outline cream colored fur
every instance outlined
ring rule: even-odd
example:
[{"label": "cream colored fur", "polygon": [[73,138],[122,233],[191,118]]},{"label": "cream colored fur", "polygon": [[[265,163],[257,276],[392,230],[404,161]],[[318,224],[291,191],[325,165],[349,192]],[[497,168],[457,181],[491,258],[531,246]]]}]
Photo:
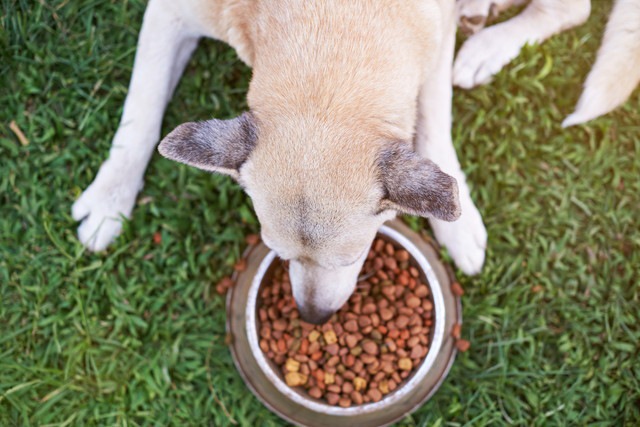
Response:
[{"label": "cream colored fur", "polygon": [[[352,0],[348,1],[264,0],[151,0],[146,12],[124,114],[108,159],[102,166],[95,180],[73,207],[74,218],[83,221],[79,229],[80,240],[92,250],[102,250],[120,233],[120,216],[129,216],[142,182],[142,175],[157,141],[164,108],[198,37],[209,36],[228,42],[254,70],[247,98],[258,143],[237,172],[232,173],[252,199],[265,243],[286,259],[290,259],[293,293],[302,312],[319,321],[340,307],[352,292],[366,252],[381,224],[394,216],[398,207],[380,202],[386,196],[381,188],[380,151],[392,142],[414,143],[417,152],[433,159],[443,171],[457,179],[462,216],[457,222],[431,221],[437,237],[448,248],[457,264],[467,273],[478,273],[484,261],[486,234],[482,220],[471,199],[450,138],[451,68],[455,27],[453,0]],[[175,130],[161,148],[163,154],[180,160],[171,144],[187,130]]]}]

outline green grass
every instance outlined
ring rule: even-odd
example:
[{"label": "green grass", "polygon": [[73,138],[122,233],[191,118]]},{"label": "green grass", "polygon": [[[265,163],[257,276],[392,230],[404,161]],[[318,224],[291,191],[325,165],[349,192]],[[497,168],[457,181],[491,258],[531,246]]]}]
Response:
[{"label": "green grass", "polygon": [[[140,0],[33,1],[2,0],[0,44],[0,425],[119,425],[275,426],[284,424],[253,397],[236,372],[224,340],[224,301],[211,291],[217,279],[226,274],[243,249],[243,235],[259,229],[248,199],[231,180],[184,167],[155,156],[138,205],[121,238],[105,254],[89,254],[78,244],[69,207],[91,181],[109,146],[127,89],[144,2]],[[488,86],[454,95],[454,139],[490,234],[487,263],[481,276],[460,278],[467,291],[464,298],[465,336],[473,342],[470,352],[459,356],[444,385],[426,405],[400,422],[400,426],[525,425],[639,425],[640,409],[640,231],[636,221],[640,206],[640,100],[637,91],[624,107],[585,126],[562,130],[559,122],[571,111],[596,52],[611,2],[597,0],[588,24],[528,49]],[[244,97],[250,74],[227,46],[206,40],[198,50],[168,110],[163,133],[186,120],[233,116],[246,108]],[[7,125],[14,119],[30,142],[23,146]],[[424,221],[412,220],[413,227],[427,227]],[[161,244],[154,244],[154,232],[162,236]]]}]

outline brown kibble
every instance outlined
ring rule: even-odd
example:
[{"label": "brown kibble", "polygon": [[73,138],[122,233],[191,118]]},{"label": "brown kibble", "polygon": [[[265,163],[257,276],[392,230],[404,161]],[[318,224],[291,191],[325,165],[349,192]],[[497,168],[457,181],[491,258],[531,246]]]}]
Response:
[{"label": "brown kibble", "polygon": [[405,299],[405,303],[407,307],[412,308],[416,308],[420,306],[421,304],[421,299],[414,295],[410,295]]},{"label": "brown kibble", "polygon": [[333,356],[336,356],[338,353],[340,349],[338,344],[337,343],[333,343],[324,347],[324,350],[328,353]]},{"label": "brown kibble", "polygon": [[363,351],[361,346],[356,346],[350,350],[350,354],[351,354],[354,356],[359,356],[362,352]]},{"label": "brown kibble", "polygon": [[397,269],[398,268],[396,259],[390,257],[385,259],[384,263],[387,268],[393,271],[396,271]]},{"label": "brown kibble", "polygon": [[392,317],[393,319],[393,312],[391,309],[387,308],[381,308],[379,313],[381,318],[385,321],[389,321]]},{"label": "brown kibble", "polygon": [[320,342],[316,340],[317,341],[313,341],[309,346],[308,351],[309,354],[312,354],[320,351],[321,345],[320,347]]},{"label": "brown kibble", "polygon": [[321,398],[323,393],[322,392],[319,387],[313,387],[309,389],[308,394],[312,397],[316,399],[320,399]]},{"label": "brown kibble", "polygon": [[369,315],[377,311],[377,308],[375,304],[373,303],[366,303],[368,304],[364,304],[361,309],[361,313],[365,315]]},{"label": "brown kibble", "polygon": [[413,368],[413,364],[410,358],[404,357],[398,360],[398,366],[401,370],[405,371],[409,371]]},{"label": "brown kibble", "polygon": [[247,260],[244,258],[242,258],[238,260],[234,266],[234,270],[238,272],[242,272],[246,270],[247,266]]},{"label": "brown kibble", "polygon": [[353,335],[350,334],[345,336],[345,341],[347,345],[349,348],[353,348],[357,345],[358,341],[358,338],[354,335]]},{"label": "brown kibble", "polygon": [[310,360],[309,359],[306,355],[302,354],[296,354],[293,358],[297,361],[301,363],[306,363]]},{"label": "brown kibble", "polygon": [[461,325],[457,323],[453,326],[451,334],[456,340],[460,339],[461,335]]},{"label": "brown kibble", "polygon": [[330,392],[325,395],[325,398],[330,405],[334,405],[334,406],[339,402],[340,398],[340,396],[336,393]]},{"label": "brown kibble", "polygon": [[215,288],[217,293],[221,295],[225,294],[229,288],[231,288],[234,284],[233,280],[229,277],[224,277],[217,283]]},{"label": "brown kibble", "polygon": [[349,370],[346,370],[342,375],[345,380],[352,381],[356,376],[356,375],[353,371]]},{"label": "brown kibble", "polygon": [[456,347],[459,351],[464,352],[466,352],[470,347],[470,342],[466,340],[462,339],[458,339],[456,342]]},{"label": "brown kibble", "polygon": [[362,395],[359,391],[355,391],[355,389],[350,395],[351,399],[356,405],[360,405],[363,403],[363,399]]},{"label": "brown kibble", "polygon": [[409,252],[403,249],[404,250],[400,250],[396,251],[395,256],[396,260],[400,262],[404,262],[409,260],[410,259],[410,255]]},{"label": "brown kibble", "polygon": [[245,243],[250,246],[252,246],[257,245],[260,241],[260,235],[256,234],[250,234],[245,237]]},{"label": "brown kibble", "polygon": [[341,398],[338,403],[340,407],[346,408],[351,406],[351,401],[349,398],[343,397],[345,398]]},{"label": "brown kibble", "polygon": [[358,318],[358,324],[360,328],[366,328],[366,327],[371,325],[372,323],[371,318],[368,316],[363,315]]},{"label": "brown kibble", "polygon": [[273,328],[278,331],[284,331],[287,329],[288,323],[285,319],[278,319],[273,322]]},{"label": "brown kibble", "polygon": [[463,296],[464,294],[464,290],[461,285],[457,282],[453,282],[451,285],[451,290],[454,295],[459,296]]},{"label": "brown kibble", "polygon": [[371,341],[365,341],[362,345],[363,350],[368,354],[371,355],[376,355],[380,352],[378,346],[375,342]]},{"label": "brown kibble", "polygon": [[402,329],[406,327],[408,325],[409,321],[409,317],[408,317],[405,315],[399,315],[395,322],[397,327],[400,329]]},{"label": "brown kibble", "polygon": [[355,356],[351,354],[347,354],[345,357],[344,365],[349,368],[355,365]]},{"label": "brown kibble", "polygon": [[377,358],[370,354],[364,353],[360,355],[360,360],[365,364],[371,364],[377,361]]},{"label": "brown kibble", "polygon": [[415,295],[420,298],[423,298],[429,295],[430,292],[429,291],[428,287],[425,285],[420,285],[418,286],[417,286],[414,292]]},{"label": "brown kibble", "polygon": [[415,346],[411,348],[410,356],[408,356],[412,359],[414,359],[422,357],[423,347],[419,345],[415,345]]},{"label": "brown kibble", "polygon": [[359,328],[358,329],[358,325],[357,321],[352,319],[346,322],[345,322],[344,326],[343,326],[346,331],[351,332],[357,332]]},{"label": "brown kibble", "polygon": [[339,394],[341,393],[341,387],[335,384],[331,384],[333,385],[328,385],[326,388],[328,392]]},{"label": "brown kibble", "polygon": [[325,364],[325,365],[329,367],[333,367],[337,365],[340,361],[339,355],[338,357],[337,355],[329,358]]},{"label": "brown kibble", "polygon": [[395,252],[395,250],[394,246],[390,243],[386,243],[385,248],[385,253],[390,256],[393,256]]},{"label": "brown kibble", "polygon": [[383,397],[381,392],[376,388],[371,388],[367,393],[367,394],[371,399],[373,402],[377,402],[381,400],[382,398]]}]

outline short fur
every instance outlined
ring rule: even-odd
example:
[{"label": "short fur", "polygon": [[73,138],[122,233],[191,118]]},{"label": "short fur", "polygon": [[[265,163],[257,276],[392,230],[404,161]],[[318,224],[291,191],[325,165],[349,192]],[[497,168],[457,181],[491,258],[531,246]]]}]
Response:
[{"label": "short fur", "polygon": [[129,95],[111,153],[91,185],[74,205],[73,216],[82,222],[78,236],[90,249],[101,250],[119,233],[120,222],[113,217],[130,215],[144,170],[157,137],[165,105],[199,36],[209,36],[229,42],[254,70],[247,97],[250,112],[230,121],[215,120],[181,125],[164,139],[159,150],[166,157],[209,171],[225,173],[235,178],[250,196],[261,224],[263,241],[284,259],[289,259],[293,294],[305,320],[320,322],[340,307],[353,291],[359,271],[378,228],[399,211],[432,217],[433,230],[461,268],[470,274],[479,271],[484,259],[486,233],[480,216],[472,201],[452,145],[450,132],[451,70],[455,26],[452,0],[320,0],[151,0],[145,14]]}]

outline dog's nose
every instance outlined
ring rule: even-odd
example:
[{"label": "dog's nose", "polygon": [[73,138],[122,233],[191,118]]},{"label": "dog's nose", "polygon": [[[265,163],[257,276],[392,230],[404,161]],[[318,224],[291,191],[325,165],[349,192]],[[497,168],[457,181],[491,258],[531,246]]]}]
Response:
[{"label": "dog's nose", "polygon": [[316,307],[306,305],[308,306],[300,307],[299,308],[300,315],[302,320],[308,323],[319,325],[326,323],[331,317],[334,313],[334,311],[328,310],[330,311],[319,309]]}]

